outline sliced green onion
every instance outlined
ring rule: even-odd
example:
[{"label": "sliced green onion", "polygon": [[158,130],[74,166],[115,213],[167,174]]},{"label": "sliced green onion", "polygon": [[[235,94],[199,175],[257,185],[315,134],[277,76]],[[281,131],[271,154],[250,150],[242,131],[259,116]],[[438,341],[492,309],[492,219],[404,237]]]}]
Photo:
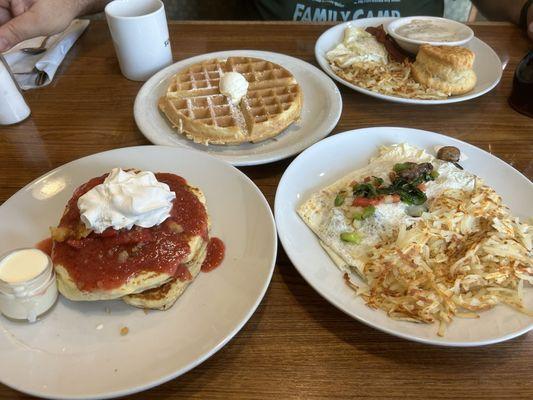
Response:
[{"label": "sliced green onion", "polygon": [[363,220],[363,213],[361,212],[357,212],[353,214],[353,219],[356,220],[360,221]]},{"label": "sliced green onion", "polygon": [[393,169],[395,172],[399,172],[410,168],[412,167],[414,163],[410,162],[407,162],[403,163],[398,163],[394,165]]},{"label": "sliced green onion", "polygon": [[356,184],[353,188],[353,194],[357,197],[373,198],[377,196],[377,191],[375,187],[371,184],[367,183],[362,183],[364,184]]},{"label": "sliced green onion", "polygon": [[357,212],[353,214],[353,219],[356,220],[360,221],[366,219],[375,214],[375,207],[372,205],[365,207],[364,208],[362,212]]},{"label": "sliced green onion", "polygon": [[373,181],[374,186],[378,187],[382,185],[383,185],[384,181],[383,179],[375,176],[373,176],[374,180]]},{"label": "sliced green onion", "polygon": [[402,202],[412,205],[420,205],[426,202],[427,196],[419,189],[410,185],[406,185],[407,187],[399,191],[399,194]]},{"label": "sliced green onion", "polygon": [[346,242],[358,244],[361,242],[362,238],[357,232],[344,232],[340,234],[340,236],[341,240]]},{"label": "sliced green onion", "polygon": [[343,205],[344,201],[346,197],[345,193],[341,192],[336,196],[336,197],[334,201],[334,205],[337,207]]},{"label": "sliced green onion", "polygon": [[375,214],[376,208],[372,205],[365,207],[362,214],[362,219],[365,219]]}]

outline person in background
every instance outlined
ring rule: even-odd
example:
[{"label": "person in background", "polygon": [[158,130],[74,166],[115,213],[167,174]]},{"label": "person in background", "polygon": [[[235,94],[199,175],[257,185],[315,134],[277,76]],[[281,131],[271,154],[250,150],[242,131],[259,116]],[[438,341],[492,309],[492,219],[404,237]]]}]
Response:
[{"label": "person in background", "polygon": [[286,0],[254,0],[253,2],[259,14],[265,19],[281,19],[297,21],[336,21],[343,22],[356,19],[378,17],[398,17],[415,15],[444,16],[444,0],[428,0],[387,2],[381,1],[342,1]]},{"label": "person in background", "polygon": [[[248,10],[248,19],[258,17],[269,20],[320,21],[344,21],[362,18],[391,16],[395,17],[417,15],[442,16],[444,11],[444,0],[397,0],[388,2],[380,0],[242,0],[240,1],[229,1],[236,11]],[[33,37],[58,33],[65,29],[74,18],[102,11],[105,6],[110,0],[0,0],[0,52],[5,51],[20,42]],[[533,40],[533,0],[471,0],[481,13],[489,18],[510,20],[527,30],[529,37]],[[227,13],[228,8],[226,2],[211,1],[208,9],[215,11],[221,7],[226,11],[225,18],[231,18]],[[178,0],[167,0],[167,9],[173,9]],[[192,7],[201,8],[203,1],[193,1]],[[172,12],[166,14],[172,19]],[[191,1],[183,2],[191,5]],[[216,12],[212,15],[216,18]]]}]

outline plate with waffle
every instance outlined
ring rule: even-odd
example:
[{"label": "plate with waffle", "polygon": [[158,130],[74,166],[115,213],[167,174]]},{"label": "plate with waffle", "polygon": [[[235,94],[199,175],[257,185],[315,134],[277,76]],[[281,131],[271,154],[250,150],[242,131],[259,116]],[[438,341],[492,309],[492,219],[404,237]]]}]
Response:
[{"label": "plate with waffle", "polygon": [[238,166],[262,164],[279,160],[298,153],[329,134],[338,122],[342,108],[342,99],[336,86],[330,78],[317,68],[302,60],[282,54],[261,51],[239,50],[205,54],[180,61],[160,71],[147,81],[138,93],[134,107],[134,114],[137,125],[146,138],[155,144],[191,148],[199,150]]}]

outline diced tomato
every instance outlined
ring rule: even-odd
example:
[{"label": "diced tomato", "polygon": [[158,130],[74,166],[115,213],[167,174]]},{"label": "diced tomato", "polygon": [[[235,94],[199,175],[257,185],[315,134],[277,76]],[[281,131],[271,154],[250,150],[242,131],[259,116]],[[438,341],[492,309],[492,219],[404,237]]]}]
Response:
[{"label": "diced tomato", "polygon": [[77,249],[81,249],[87,244],[94,242],[95,239],[91,238],[84,238],[79,240],[75,239],[70,239],[65,242],[69,245],[69,246]]},{"label": "diced tomato", "polygon": [[352,206],[356,206],[365,207],[371,205],[376,205],[382,202],[383,201],[383,197],[381,195],[380,197],[374,198],[370,198],[358,197],[353,200],[352,205]]},{"label": "diced tomato", "polygon": [[365,179],[364,177],[364,181],[365,183],[370,182],[371,178],[370,177],[366,177]]},{"label": "diced tomato", "polygon": [[102,237],[114,237],[118,235],[119,231],[116,230],[111,227],[110,227],[106,229],[99,235]]},{"label": "diced tomato", "polygon": [[421,190],[421,191],[425,191],[426,190],[426,186],[425,183],[419,183],[421,184],[417,185],[417,188]]},{"label": "diced tomato", "polygon": [[377,205],[383,203],[389,204],[392,203],[396,203],[401,201],[399,194],[393,194],[391,195],[381,196],[374,198],[370,198],[358,197],[353,200],[352,206],[365,207],[372,205]]},{"label": "diced tomato", "polygon": [[67,244],[72,247],[79,249],[82,247],[82,242],[80,240],[70,239],[68,241],[67,239]]},{"label": "diced tomato", "polygon": [[391,195],[393,196],[393,201],[394,203],[402,201],[401,200],[401,198],[399,194],[395,194]]},{"label": "diced tomato", "polygon": [[152,232],[148,229],[134,229],[129,231],[121,231],[119,235],[112,239],[114,243],[122,245],[123,244],[128,244],[143,243],[152,242],[153,238]]},{"label": "diced tomato", "polygon": [[393,195],[388,195],[384,197],[384,201],[387,205],[388,204],[400,202],[400,196],[397,194],[391,194]]}]

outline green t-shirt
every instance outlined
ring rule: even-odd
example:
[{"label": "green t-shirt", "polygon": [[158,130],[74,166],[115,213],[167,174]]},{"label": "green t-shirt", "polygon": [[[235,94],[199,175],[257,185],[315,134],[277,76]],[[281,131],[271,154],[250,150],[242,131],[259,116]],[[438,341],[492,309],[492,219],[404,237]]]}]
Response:
[{"label": "green t-shirt", "polygon": [[399,17],[417,15],[442,16],[444,11],[444,0],[354,0],[350,1],[342,0],[254,0],[257,11],[263,19],[270,20],[319,21],[346,21],[364,18],[379,17]]}]

